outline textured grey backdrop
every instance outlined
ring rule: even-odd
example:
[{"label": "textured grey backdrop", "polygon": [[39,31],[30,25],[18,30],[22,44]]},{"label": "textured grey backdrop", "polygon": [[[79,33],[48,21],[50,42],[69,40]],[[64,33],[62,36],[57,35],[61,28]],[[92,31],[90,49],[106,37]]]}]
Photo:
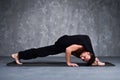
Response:
[{"label": "textured grey backdrop", "polygon": [[53,44],[59,37],[65,34],[73,35],[76,34],[86,34],[90,36],[93,44],[94,50],[97,56],[120,56],[120,4],[120,0],[0,0],[0,56],[9,56],[11,53],[31,48],[35,48]]}]

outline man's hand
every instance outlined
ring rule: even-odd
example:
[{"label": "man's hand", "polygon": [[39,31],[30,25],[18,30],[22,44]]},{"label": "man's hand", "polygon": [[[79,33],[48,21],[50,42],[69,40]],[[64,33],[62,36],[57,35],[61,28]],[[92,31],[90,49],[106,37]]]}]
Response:
[{"label": "man's hand", "polygon": [[78,67],[79,65],[75,63],[68,63],[66,64],[70,67]]},{"label": "man's hand", "polygon": [[75,63],[71,63],[71,55],[72,51],[74,51],[80,48],[83,48],[81,47],[83,46],[74,44],[66,48],[66,53],[65,58],[66,56],[66,62],[68,66],[72,67],[76,67],[79,66]]}]

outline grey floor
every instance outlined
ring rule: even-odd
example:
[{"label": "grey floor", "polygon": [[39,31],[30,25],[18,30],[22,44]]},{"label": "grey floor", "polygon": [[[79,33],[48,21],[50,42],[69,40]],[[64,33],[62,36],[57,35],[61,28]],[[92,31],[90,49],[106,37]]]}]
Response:
[{"label": "grey floor", "polygon": [[[115,64],[115,66],[109,67],[60,67],[58,66],[59,67],[55,67],[47,66],[48,67],[40,66],[32,66],[26,67],[28,66],[20,67],[14,67],[6,66],[6,63],[10,62],[13,60],[9,57],[0,57],[0,80],[120,80],[120,57],[100,57],[101,60],[104,61],[110,62],[114,64]],[[28,62],[33,61],[48,61],[55,62],[53,61],[58,62],[56,61],[60,62],[64,62],[65,61],[64,57],[47,57],[45,58],[40,58],[29,60],[28,61]],[[72,60],[72,61],[76,62],[80,61],[79,60],[73,57]],[[26,62],[25,60],[24,62]]]}]

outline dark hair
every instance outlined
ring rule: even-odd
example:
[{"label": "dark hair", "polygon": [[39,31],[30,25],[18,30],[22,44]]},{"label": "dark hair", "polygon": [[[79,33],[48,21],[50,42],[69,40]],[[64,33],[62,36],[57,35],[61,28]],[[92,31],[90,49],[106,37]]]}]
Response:
[{"label": "dark hair", "polygon": [[92,64],[93,62],[94,64],[95,58],[96,58],[94,54],[90,53],[91,58],[90,59],[87,63],[87,66],[91,66]]},{"label": "dark hair", "polygon": [[[85,49],[79,49],[81,48],[77,49],[77,50],[72,52],[72,56],[73,55],[78,58],[80,58],[80,55],[83,54],[81,53],[85,51]],[[96,57],[95,56],[93,53],[90,53],[91,58],[90,59],[87,63],[87,66],[91,66],[93,62],[94,62]]]}]

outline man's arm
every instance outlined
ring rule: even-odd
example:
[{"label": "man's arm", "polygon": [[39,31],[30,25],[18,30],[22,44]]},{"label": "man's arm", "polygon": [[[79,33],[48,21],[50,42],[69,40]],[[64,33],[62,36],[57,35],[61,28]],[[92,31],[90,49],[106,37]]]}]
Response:
[{"label": "man's arm", "polygon": [[68,66],[74,67],[79,66],[75,63],[71,63],[71,55],[72,51],[74,51],[80,48],[83,48],[81,47],[83,46],[74,44],[66,48],[66,53],[65,58],[66,56],[66,62]]}]

